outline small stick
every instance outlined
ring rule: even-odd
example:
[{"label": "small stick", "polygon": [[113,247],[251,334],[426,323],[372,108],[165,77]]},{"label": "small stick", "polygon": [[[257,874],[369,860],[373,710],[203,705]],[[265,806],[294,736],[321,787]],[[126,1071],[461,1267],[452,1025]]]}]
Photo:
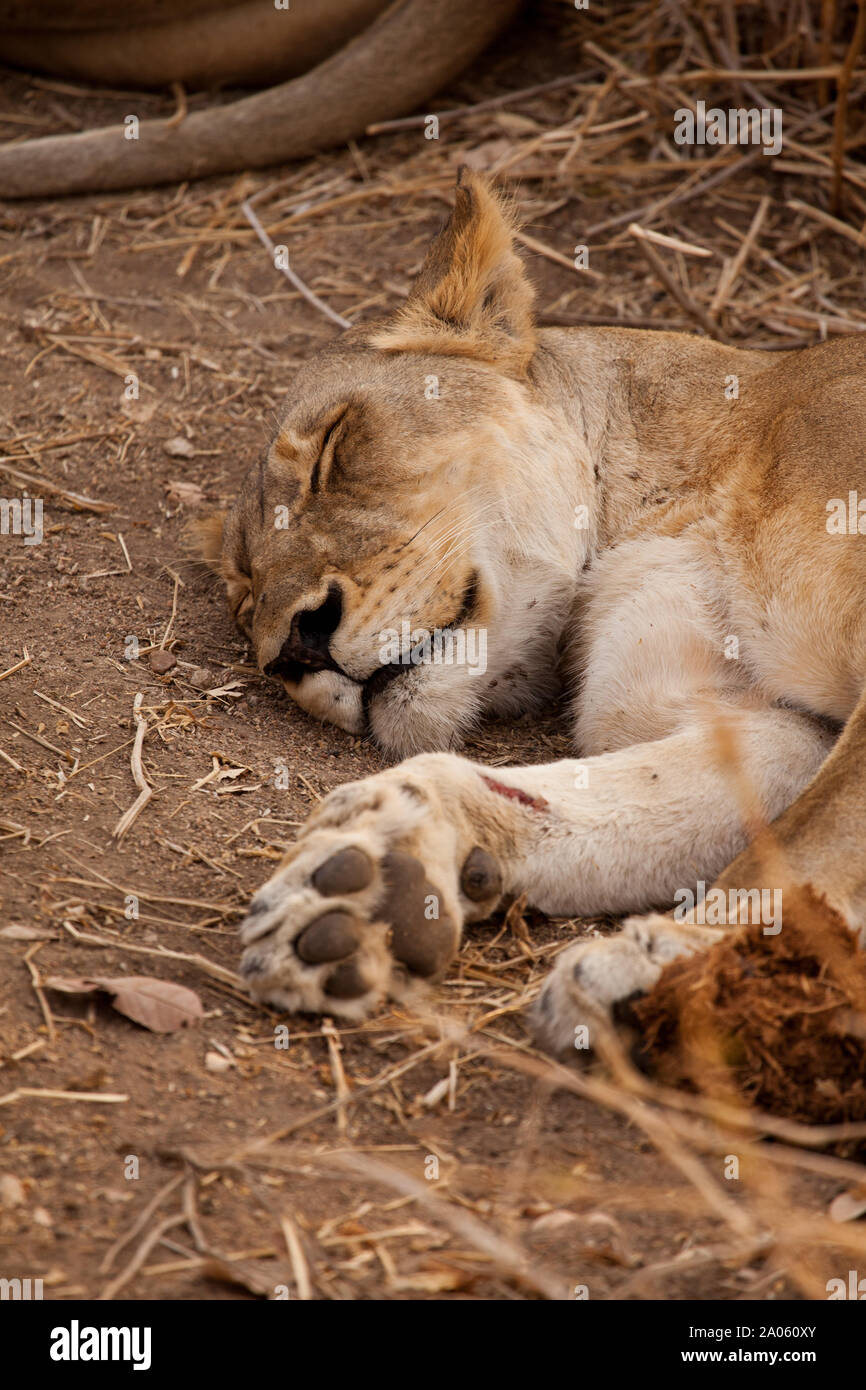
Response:
[{"label": "small stick", "polygon": [[[115,429],[108,430],[80,431],[28,444],[26,453],[12,457],[23,461],[36,454],[60,448],[66,448],[72,444],[95,439],[107,439],[115,437],[123,431]],[[35,431],[20,434],[4,442],[4,447],[13,447],[35,438],[39,432]],[[94,298],[100,298],[100,296],[90,296]],[[137,305],[139,301],[131,301]]]},{"label": "small stick", "polygon": [[[822,78],[839,79],[843,70],[837,63],[824,66],[798,69],[786,69],[698,68],[671,74],[661,74],[657,76],[633,75],[622,82],[622,88],[634,88],[661,85],[670,77],[675,77],[677,82],[702,85],[715,81],[746,81],[757,77],[764,83],[797,83],[817,80]],[[584,43],[584,50],[600,52],[594,44]]]},{"label": "small stick", "polygon": [[[589,71],[555,79],[549,82],[520,89],[470,105],[458,107],[435,113],[439,122],[473,114],[477,112],[500,108],[529,97],[566,87],[570,87],[591,79],[593,72]],[[373,124],[366,127],[365,134],[369,136],[378,134],[424,126],[428,115],[419,115],[390,120]]]},{"label": "small stick", "polygon": [[186,1222],[186,1215],[181,1212],[165,1219],[144,1239],[127,1265],[114,1279],[109,1282],[98,1297],[98,1301],[110,1301],[136,1274],[155,1245],[157,1245],[167,1231],[173,1227]]},{"label": "small stick", "polygon": [[[345,329],[352,327],[351,322],[340,315],[314,293],[289,266],[277,267],[274,259],[275,268],[279,268],[286,277],[310,304],[339,326]],[[248,200],[241,202],[241,209],[261,242],[269,252],[272,258],[274,257],[275,245],[261,223]]]},{"label": "small stick", "polygon": [[664,247],[687,254],[700,257],[710,257],[714,254],[712,250],[648,228],[640,228],[640,235],[647,240]]},{"label": "small stick", "polygon": [[186,1174],[180,1174],[170,1179],[154,1196],[146,1205],[132,1224],[128,1231],[116,1241],[105,1255],[99,1267],[99,1273],[108,1273],[116,1257],[127,1243],[145,1226],[153,1214],[171,1192],[175,1190],[185,1179]]},{"label": "small stick", "polygon": [[80,1092],[26,1087],[17,1089],[0,1097],[0,1106],[11,1103],[22,1098],[41,1098],[68,1101],[95,1103],[126,1103],[129,1099],[129,1095],[118,1093],[110,1093]]},{"label": "small stick", "polygon": [[77,940],[103,948],[122,950],[164,958],[170,958],[183,961],[194,965],[205,973],[235,988],[240,994],[244,983],[240,976],[199,954],[174,951],[168,948],[155,948],[126,942],[79,931],[68,921],[63,921],[64,928]]},{"label": "small stick", "polygon": [[70,753],[64,751],[43,738],[39,735],[32,733],[16,724],[12,721],[7,719],[6,722],[18,732],[43,747],[64,758],[71,763],[75,761]]},{"label": "small stick", "polygon": [[182,1204],[185,1217],[197,1251],[201,1254],[211,1254],[201,1226],[196,1201],[195,1179],[191,1174],[184,1183],[182,1195]]},{"label": "small stick", "polygon": [[71,778],[78,775],[85,770],[93,766],[129,746],[135,740],[127,740],[124,744],[119,745],[97,758],[86,764],[80,766],[68,775],[67,780],[71,780]]},{"label": "small stick", "polygon": [[[600,59],[606,68],[613,69],[622,88],[646,85],[646,79],[642,82],[627,65],[618,58],[610,54],[590,40],[583,43],[583,51]],[[661,93],[653,92],[646,98],[633,94],[632,100],[652,116],[658,118],[661,113]],[[648,80],[650,86],[656,86],[658,80],[654,78]]]},{"label": "small stick", "polygon": [[866,0],[858,0],[858,14],[855,29],[842,66],[838,72],[836,104],[833,133],[833,153],[834,177],[831,200],[833,212],[839,214],[842,204],[842,185],[849,90],[852,73],[866,37]]},{"label": "small stick", "polygon": [[53,1017],[43,990],[40,972],[31,957],[46,943],[40,942],[29,949],[24,956],[24,960],[30,974],[33,988],[38,1000],[48,1031],[50,1044],[53,1046],[56,1041],[56,1031]]},{"label": "small stick", "polygon": [[322,1024],[321,1032],[327,1038],[332,1073],[339,1104],[336,1113],[337,1129],[342,1136],[347,1132],[346,1102],[351,1092],[347,1082],[341,1058],[341,1046],[338,1034],[331,1019],[325,1019]]},{"label": "small stick", "polygon": [[34,689],[33,693],[38,698],[67,714],[77,726],[83,729],[88,728],[87,721],[70,709],[70,708]]},{"label": "small stick", "polygon": [[10,838],[14,839],[23,837],[25,846],[29,845],[32,832],[28,828],[8,819],[0,819],[0,830],[4,831],[3,839]]},{"label": "small stick", "polygon": [[4,680],[19,670],[28,665],[32,662],[32,658],[25,645],[24,649],[24,658],[16,664],[0,674],[0,681]]},{"label": "small stick", "polygon": [[[583,145],[584,137],[592,128],[602,103],[619,82],[620,74],[612,71],[592,96],[582,119],[577,128],[575,138],[558,166],[558,172],[561,176]],[[644,117],[649,113],[641,112],[639,116]],[[617,127],[618,122],[612,122],[613,128]]]},{"label": "small stick", "polygon": [[720,341],[726,341],[718,326],[670,272],[653,247],[643,235],[644,229],[632,222],[628,229],[631,235],[635,238],[642,253],[659,280],[680,305],[704,330],[711,337]]},{"label": "small stick", "polygon": [[309,1302],[312,1298],[312,1290],[308,1267],[301,1243],[295,1225],[285,1213],[281,1218],[281,1227],[291,1263],[299,1300]]},{"label": "small stick", "polygon": [[[833,30],[835,18],[835,0],[822,0],[821,7],[821,41],[819,53],[821,64],[826,65],[830,63]],[[818,80],[818,104],[822,106],[827,103],[829,95],[829,85],[826,77]]]},{"label": "small stick", "polygon": [[[65,337],[53,334],[47,334],[48,343],[55,347],[59,347],[71,355],[77,357],[117,376],[124,378],[129,374],[129,366],[114,355],[100,350],[95,347],[76,346]],[[141,382],[143,389],[152,391],[156,389],[146,382]]]},{"label": "small stick", "polygon": [[517,240],[534,252],[572,271],[576,271],[596,281],[603,282],[606,277],[588,267],[577,265],[566,256],[533,237],[518,231],[515,235]]},{"label": "small stick", "polygon": [[797,199],[789,199],[786,203],[787,207],[796,211],[800,211],[829,229],[846,238],[861,249],[866,249],[866,235],[852,227],[847,223]]},{"label": "small stick", "polygon": [[[115,883],[95,869],[93,869],[94,876],[102,883],[76,877],[58,877],[53,881],[63,883],[70,883],[78,886],[101,887],[103,883],[123,895],[132,894],[143,901],[195,907],[223,912],[238,911],[237,907],[229,903],[165,895],[156,895],[141,889]],[[74,774],[70,774],[69,781]],[[116,752],[119,748],[110,751]]]},{"label": "small stick", "polygon": [[60,497],[81,510],[87,510],[97,513],[105,513],[115,510],[114,504],[98,501],[61,487],[41,477],[27,473],[9,466],[11,460],[6,457],[0,457],[0,470],[5,474],[26,484],[36,486],[43,492]]},{"label": "small stick", "polygon": [[174,580],[174,589],[170,617],[160,644],[159,650],[163,650],[167,641],[176,616],[178,589],[182,581],[172,570],[167,570]]},{"label": "small stick", "polygon": [[131,755],[131,769],[134,781],[139,790],[138,798],[119,820],[113,832],[114,838],[119,841],[125,835],[153,795],[153,790],[147,782],[144,773],[141,758],[143,742],[147,729],[147,722],[140,714],[140,707],[144,695],[140,692],[135,695],[133,714],[137,724],[137,731]]},{"label": "small stick", "polygon": [[753,248],[769,208],[770,198],[765,195],[761,199],[748,231],[726,273],[722,274],[709,309],[709,316],[716,318],[727,301],[745,263]]},{"label": "small stick", "polygon": [[221,765],[219,759],[215,756],[211,754],[213,765],[211,771],[205,775],[189,788],[191,794],[211,782],[218,774],[221,770]]},{"label": "small stick", "polygon": [[322,796],[302,773],[298,772],[296,774],[299,780],[311,796],[317,801],[322,801]]}]

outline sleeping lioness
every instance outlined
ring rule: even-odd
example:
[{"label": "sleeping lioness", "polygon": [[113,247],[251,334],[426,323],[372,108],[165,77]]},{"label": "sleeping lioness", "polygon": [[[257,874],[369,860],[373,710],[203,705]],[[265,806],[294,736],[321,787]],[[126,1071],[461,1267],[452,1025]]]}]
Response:
[{"label": "sleeping lioness", "polygon": [[[485,919],[504,898],[524,893],[534,908],[556,915],[634,914],[617,935],[580,942],[562,952],[535,1008],[535,1030],[554,1051],[573,1045],[576,1024],[652,987],[665,963],[718,939],[702,911],[656,915],[714,882],[734,904],[760,901],[751,889],[775,889],[749,836],[762,819],[771,822],[776,866],[815,885],[854,927],[866,928],[866,347],[852,337],[781,354],[739,350],[693,335],[612,328],[538,331],[509,212],[479,176],[462,174],[451,219],[434,242],[404,307],[388,322],[357,326],[308,361],[295,379],[284,418],[264,460],[250,471],[231,510],[205,527],[203,546],[225,580],[230,606],[260,663],[310,715],[376,740],[396,766],[327,795],[273,875],[255,895],[242,928],[244,974],[255,997],[281,1007],[359,1019],[418,978],[436,979],[459,950],[464,923]],[[541,766],[487,769],[452,752],[485,713],[514,714],[540,707],[564,679],[570,691],[576,758]]]}]

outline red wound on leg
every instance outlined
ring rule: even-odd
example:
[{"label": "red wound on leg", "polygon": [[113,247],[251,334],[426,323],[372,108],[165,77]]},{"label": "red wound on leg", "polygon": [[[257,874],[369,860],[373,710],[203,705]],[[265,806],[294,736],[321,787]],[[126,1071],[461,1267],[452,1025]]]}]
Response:
[{"label": "red wound on leg", "polygon": [[544,798],[532,796],[518,788],[506,785],[494,779],[482,774],[482,780],[494,791],[501,795],[537,810],[545,810],[549,804]]}]

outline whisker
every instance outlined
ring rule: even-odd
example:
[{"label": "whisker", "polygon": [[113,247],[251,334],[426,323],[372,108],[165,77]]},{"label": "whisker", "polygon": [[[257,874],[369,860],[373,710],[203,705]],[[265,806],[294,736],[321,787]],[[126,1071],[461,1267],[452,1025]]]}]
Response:
[{"label": "whisker", "polygon": [[477,518],[473,518],[469,526],[462,534],[458,532],[454,534],[448,547],[443,553],[435,556],[428,568],[415,576],[414,581],[417,586],[421,586],[434,576],[440,579],[456,558],[465,553],[471,544],[484,529]]}]

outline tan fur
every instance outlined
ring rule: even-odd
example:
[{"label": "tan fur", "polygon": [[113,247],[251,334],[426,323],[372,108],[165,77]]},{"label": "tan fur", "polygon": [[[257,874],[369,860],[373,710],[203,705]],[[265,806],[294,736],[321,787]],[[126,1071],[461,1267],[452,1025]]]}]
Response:
[{"label": "tan fur", "polygon": [[[496,770],[497,791],[479,768],[451,753],[416,758],[339,794],[339,834],[312,821],[296,853],[263,890],[271,948],[256,946],[257,993],[288,1005],[360,1015],[391,988],[372,886],[358,908],[379,943],[367,997],[343,1008],[292,954],[291,943],[320,906],[303,876],[321,853],[361,836],[375,860],[404,843],[439,881],[450,915],[472,916],[460,886],[461,864],[477,842],[501,863],[505,892],[524,892],[542,910],[572,914],[669,906],[678,890],[732,866],[723,881],[746,889],[767,874],[749,841],[737,788],[715,753],[720,722],[739,752],[763,814],[773,820],[790,869],[813,880],[856,926],[866,927],[866,857],[856,827],[866,823],[866,533],[832,534],[827,525],[829,499],[866,496],[866,345],[852,338],[779,354],[739,350],[688,335],[611,329],[534,330],[531,293],[513,246],[511,216],[477,175],[462,178],[453,217],[435,242],[405,308],[385,325],[355,329],[303,367],[268,458],[250,473],[223,526],[215,522],[204,543],[213,563],[218,530],[229,600],[265,669],[323,625],[329,668],[284,670],[286,688],[302,707],[353,732],[369,731],[394,756],[453,748],[482,715],[533,709],[563,678],[573,688],[577,759],[542,767]],[[565,1047],[574,1021],[648,985],[669,956],[706,943],[698,927],[654,917],[635,919],[622,936],[565,952],[547,990],[537,1026],[551,1047]],[[486,671],[423,663],[383,680],[381,633],[406,621],[413,628],[483,628],[488,642]]]}]

